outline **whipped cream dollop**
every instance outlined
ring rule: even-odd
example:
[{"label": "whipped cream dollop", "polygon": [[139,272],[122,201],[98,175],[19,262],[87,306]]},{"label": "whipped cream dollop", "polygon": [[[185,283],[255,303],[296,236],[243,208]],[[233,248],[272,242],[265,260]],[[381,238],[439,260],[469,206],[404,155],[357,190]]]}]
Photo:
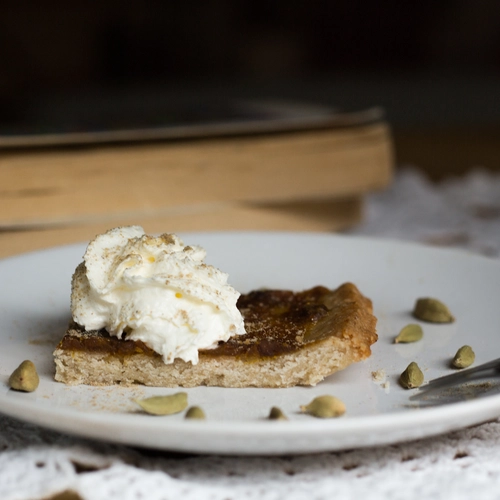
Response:
[{"label": "whipped cream dollop", "polygon": [[96,330],[104,328],[114,337],[143,341],[150,348],[162,355],[165,363],[171,363],[177,358],[196,364],[198,360],[198,350],[214,348],[219,341],[227,341],[231,336],[245,333],[243,319],[236,305],[239,293],[227,283],[228,275],[213,266],[205,264],[206,251],[198,246],[185,246],[180,238],[172,234],[166,234],[156,237],[146,235],[140,226],[116,228],[96,237],[88,246],[82,262],[73,274],[71,301],[73,319],[87,330]]}]

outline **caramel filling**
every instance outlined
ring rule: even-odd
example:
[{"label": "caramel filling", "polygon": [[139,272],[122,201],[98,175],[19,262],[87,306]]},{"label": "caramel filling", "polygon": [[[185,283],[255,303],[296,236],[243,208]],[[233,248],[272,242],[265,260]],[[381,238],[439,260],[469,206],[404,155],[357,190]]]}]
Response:
[{"label": "caramel filling", "polygon": [[[237,305],[245,321],[246,335],[235,335],[226,342],[220,342],[216,349],[200,350],[200,357],[235,356],[250,360],[277,356],[295,351],[312,342],[317,342],[333,336],[348,340],[354,330],[371,344],[376,341],[375,326],[375,318],[371,316],[372,308],[371,301],[363,296],[353,284],[347,283],[332,291],[320,286],[298,293],[285,290],[259,290],[240,296]],[[152,356],[161,356],[140,341],[122,340],[110,336],[105,330],[86,332],[80,326],[73,324],[68,333],[61,341],[58,348],[64,350],[100,352],[112,354],[122,357],[139,353]]]}]

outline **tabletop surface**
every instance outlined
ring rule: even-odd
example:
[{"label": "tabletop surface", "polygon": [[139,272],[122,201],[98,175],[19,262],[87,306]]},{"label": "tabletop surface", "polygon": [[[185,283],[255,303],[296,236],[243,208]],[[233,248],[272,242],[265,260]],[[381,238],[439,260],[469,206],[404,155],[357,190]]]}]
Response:
[{"label": "tabletop surface", "polygon": [[[356,498],[438,498],[469,499],[472,495],[482,499],[497,498],[500,481],[500,424],[497,420],[434,438],[388,446],[310,455],[267,457],[230,457],[185,455],[114,445],[76,438],[0,416],[0,498],[5,500],[58,498],[92,500],[108,499],[135,500],[146,497],[150,500],[175,498],[204,500],[247,499]],[[414,241],[426,244],[460,248],[496,259],[500,258],[500,176],[477,170],[462,178],[450,179],[437,185],[429,183],[417,170],[405,169],[398,173],[391,188],[369,196],[366,202],[364,220],[347,233]]]}]

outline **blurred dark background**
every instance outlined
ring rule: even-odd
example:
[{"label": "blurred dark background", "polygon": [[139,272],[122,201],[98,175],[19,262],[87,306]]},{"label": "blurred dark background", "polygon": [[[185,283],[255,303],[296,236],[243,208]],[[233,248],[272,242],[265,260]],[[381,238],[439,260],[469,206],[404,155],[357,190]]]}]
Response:
[{"label": "blurred dark background", "polygon": [[106,114],[118,122],[128,115],[133,122],[134,114],[161,109],[161,103],[175,95],[183,99],[194,95],[216,102],[218,97],[296,100],[326,105],[345,110],[356,110],[382,104],[393,127],[398,164],[413,163],[427,170],[434,179],[477,166],[500,170],[500,2],[496,0],[458,0],[406,2],[392,0],[359,2],[323,0],[304,2],[250,0],[236,2],[227,0],[171,2],[130,0],[126,2],[107,0],[96,2],[48,0],[41,2],[0,2],[0,131],[53,131],[60,123],[68,125],[84,116]]}]

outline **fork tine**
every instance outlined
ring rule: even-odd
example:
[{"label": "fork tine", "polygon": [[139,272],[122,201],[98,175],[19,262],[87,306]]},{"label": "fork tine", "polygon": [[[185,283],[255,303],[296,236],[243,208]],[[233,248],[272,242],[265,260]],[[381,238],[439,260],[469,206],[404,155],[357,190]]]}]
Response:
[{"label": "fork tine", "polygon": [[420,387],[421,390],[433,389],[445,386],[458,384],[468,380],[472,376],[482,372],[493,371],[498,371],[500,368],[500,358],[488,362],[465,370],[461,370],[457,372],[431,380],[426,384]]}]

